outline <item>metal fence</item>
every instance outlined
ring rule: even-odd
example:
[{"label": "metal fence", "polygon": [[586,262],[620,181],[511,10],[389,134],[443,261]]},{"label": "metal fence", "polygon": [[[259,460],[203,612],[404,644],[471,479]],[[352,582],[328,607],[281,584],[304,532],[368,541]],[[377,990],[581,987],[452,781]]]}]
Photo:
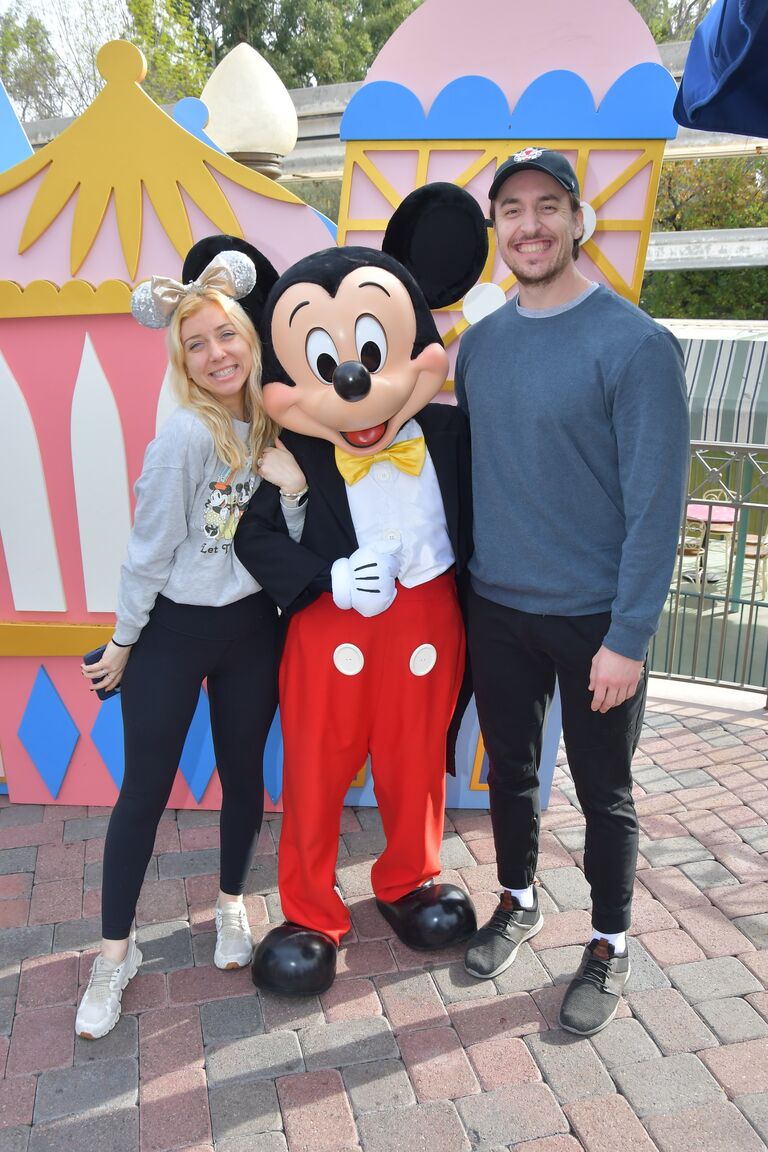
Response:
[{"label": "metal fence", "polygon": [[649,653],[650,670],[663,677],[763,691],[768,687],[768,446],[698,442],[692,444],[688,501],[680,534],[676,566],[658,632]]}]

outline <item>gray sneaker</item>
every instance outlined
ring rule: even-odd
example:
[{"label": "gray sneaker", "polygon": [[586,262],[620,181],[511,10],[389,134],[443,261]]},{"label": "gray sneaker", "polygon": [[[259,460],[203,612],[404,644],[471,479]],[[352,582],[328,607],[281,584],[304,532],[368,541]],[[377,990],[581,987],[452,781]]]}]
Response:
[{"label": "gray sneaker", "polygon": [[489,979],[497,976],[512,964],[520,944],[536,935],[543,925],[543,917],[539,910],[537,893],[534,888],[534,904],[532,909],[524,909],[508,891],[504,890],[501,894],[498,907],[488,922],[471,937],[465,952],[465,969],[471,975],[480,979]]},{"label": "gray sneaker", "polygon": [[590,1036],[598,1032],[614,1019],[620,998],[631,971],[628,951],[616,956],[613,946],[604,939],[596,939],[586,946],[579,969],[569,985],[561,1007],[559,1021],[561,1028],[582,1036]]},{"label": "gray sneaker", "polygon": [[215,909],[216,941],[214,956],[214,963],[217,968],[225,970],[241,968],[251,963],[253,952],[253,942],[245,908],[243,902],[227,902],[219,907],[218,903]]},{"label": "gray sneaker", "polygon": [[86,989],[76,1015],[75,1032],[84,1039],[95,1040],[105,1035],[116,1025],[121,1013],[121,1001],[123,992],[129,982],[136,974],[142,961],[142,955],[132,934],[129,938],[126,956],[118,966],[100,954],[95,959]]}]

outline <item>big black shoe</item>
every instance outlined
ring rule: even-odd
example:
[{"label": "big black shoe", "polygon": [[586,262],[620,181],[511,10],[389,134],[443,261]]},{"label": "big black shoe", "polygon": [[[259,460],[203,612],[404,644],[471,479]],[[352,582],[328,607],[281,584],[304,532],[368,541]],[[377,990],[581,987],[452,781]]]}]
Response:
[{"label": "big black shoe", "polygon": [[474,908],[467,894],[457,886],[451,884],[431,883],[418,888],[394,902],[375,901],[379,910],[401,940],[411,949],[423,951],[438,950],[467,939],[476,930],[476,918]]},{"label": "big black shoe", "polygon": [[534,901],[532,909],[523,909],[518,901],[505,889],[501,894],[498,907],[486,924],[478,930],[469,942],[465,954],[465,968],[469,974],[479,979],[489,979],[497,976],[512,964],[520,945],[537,934],[543,926],[543,915],[539,912],[537,892],[534,888],[533,897]]},{"label": "big black shoe", "polygon": [[581,1036],[592,1036],[613,1020],[619,1005],[620,997],[630,975],[631,969],[628,950],[618,956],[609,942],[600,938],[590,942],[585,949],[579,969],[569,985],[560,1010],[559,1023],[563,1029]]},{"label": "big black shoe", "polygon": [[293,996],[306,996],[319,994],[327,990],[333,982],[336,973],[337,947],[331,939],[320,932],[291,923],[285,923],[270,931],[259,944],[254,954],[252,965],[252,980],[258,987],[284,995]]}]

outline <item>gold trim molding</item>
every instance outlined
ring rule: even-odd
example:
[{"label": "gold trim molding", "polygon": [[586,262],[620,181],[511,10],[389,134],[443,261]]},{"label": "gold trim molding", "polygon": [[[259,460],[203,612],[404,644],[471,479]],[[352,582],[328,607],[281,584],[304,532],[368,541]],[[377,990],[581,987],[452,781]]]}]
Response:
[{"label": "gold trim molding", "polygon": [[130,314],[132,286],[118,280],[107,280],[96,287],[84,280],[69,281],[60,287],[48,280],[36,280],[23,287],[12,281],[0,279],[0,319],[64,316]]},{"label": "gold trim molding", "polygon": [[25,657],[81,656],[86,652],[107,642],[114,632],[114,625],[0,622],[0,657]]}]

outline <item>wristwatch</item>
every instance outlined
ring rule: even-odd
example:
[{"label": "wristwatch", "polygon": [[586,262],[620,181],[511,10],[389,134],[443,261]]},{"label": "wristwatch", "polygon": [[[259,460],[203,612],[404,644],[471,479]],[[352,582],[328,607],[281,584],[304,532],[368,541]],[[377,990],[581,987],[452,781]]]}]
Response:
[{"label": "wristwatch", "polygon": [[302,505],[309,491],[309,486],[305,484],[304,488],[297,492],[286,492],[280,491],[280,500],[282,505],[287,508],[296,508]]}]

